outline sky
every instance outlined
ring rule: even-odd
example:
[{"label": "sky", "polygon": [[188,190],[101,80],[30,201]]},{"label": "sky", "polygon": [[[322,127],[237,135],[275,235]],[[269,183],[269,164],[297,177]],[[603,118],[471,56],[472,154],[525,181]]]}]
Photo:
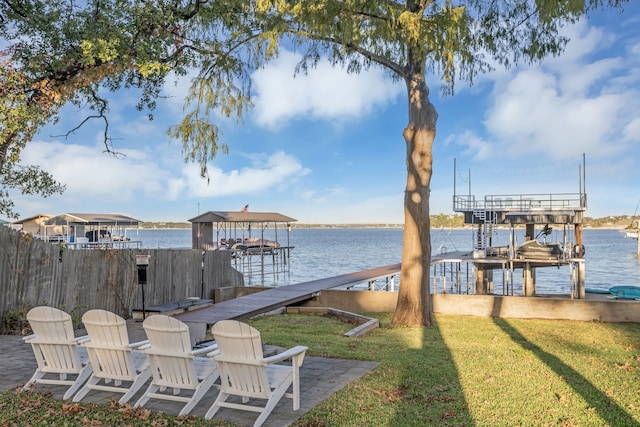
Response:
[{"label": "sky", "polygon": [[[249,204],[249,211],[278,212],[308,224],[359,223],[403,224],[403,200],[406,181],[406,146],[401,134],[408,121],[406,91],[403,82],[394,82],[378,67],[353,76],[323,61],[306,75],[293,76],[299,54],[283,49],[277,60],[252,75],[253,107],[241,123],[225,118],[219,122],[229,154],[220,154],[208,164],[210,180],[200,178],[198,164],[185,163],[179,142],[170,143],[166,130],[181,120],[188,82],[168,80],[152,122],[136,110],[137,92],[123,91],[110,95],[109,122],[117,157],[104,152],[102,123],[94,120],[69,137],[62,136],[86,117],[87,111],[64,107],[59,124],[47,126],[23,151],[22,163],[40,165],[66,186],[65,193],[45,198],[13,194],[16,211],[22,219],[36,214],[89,213],[120,213],[145,221],[185,222],[206,211],[237,211]],[[477,78],[473,85],[457,81],[455,95],[443,97],[437,77],[427,75],[432,101],[438,112],[430,203],[431,214],[453,214],[452,198],[455,194],[492,195],[580,193],[579,175],[584,172],[588,204],[586,216],[633,215],[640,200],[640,4],[632,1],[623,11],[600,11],[562,30],[571,40],[562,56],[533,65],[522,65],[506,70],[500,67]]]}]

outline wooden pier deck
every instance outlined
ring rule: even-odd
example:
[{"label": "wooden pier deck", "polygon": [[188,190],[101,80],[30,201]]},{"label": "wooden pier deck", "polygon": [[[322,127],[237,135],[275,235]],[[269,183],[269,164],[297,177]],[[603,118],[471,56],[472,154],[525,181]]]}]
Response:
[{"label": "wooden pier deck", "polygon": [[339,287],[362,282],[368,282],[399,274],[402,264],[398,263],[372,269],[286,286],[272,288],[252,294],[220,302],[207,307],[179,314],[174,316],[183,322],[207,324],[207,328],[220,320],[242,320],[280,308],[313,298],[315,294],[323,290]]}]

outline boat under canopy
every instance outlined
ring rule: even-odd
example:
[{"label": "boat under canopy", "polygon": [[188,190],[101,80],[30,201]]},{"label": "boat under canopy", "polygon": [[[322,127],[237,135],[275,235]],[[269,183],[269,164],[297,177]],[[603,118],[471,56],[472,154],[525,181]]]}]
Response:
[{"label": "boat under canopy", "polygon": [[[289,246],[289,233],[292,223],[298,220],[279,213],[265,212],[233,211],[209,211],[188,220],[192,223],[192,248],[206,250],[219,249],[223,246],[231,246],[236,243],[254,243],[250,246],[266,246],[271,247],[275,246],[282,247]],[[271,242],[264,237],[264,229],[272,228],[275,237]],[[280,241],[278,234],[279,230],[283,235],[286,231],[286,243]],[[260,236],[253,236],[254,233],[260,233]]]},{"label": "boat under canopy", "polygon": [[[192,224],[192,248],[204,250],[227,250],[232,251],[232,261],[236,269],[243,273],[247,282],[251,282],[254,277],[263,282],[265,274],[276,274],[289,272],[290,251],[294,248],[290,242],[291,223],[298,220],[279,213],[244,211],[209,211],[189,220]],[[265,235],[266,230],[270,231]]]},{"label": "boat under canopy", "polygon": [[516,248],[516,255],[523,258],[530,259],[552,259],[561,257],[563,253],[562,247],[560,243],[541,243],[537,240],[533,239],[525,242]]},{"label": "boat under canopy", "polygon": [[122,248],[141,247],[141,242],[136,239],[130,239],[127,235],[127,228],[139,227],[140,220],[121,214],[81,213],[65,213],[48,218],[44,223],[44,232],[42,239],[55,242],[64,242],[72,248],[99,248],[103,249],[110,248]]}]

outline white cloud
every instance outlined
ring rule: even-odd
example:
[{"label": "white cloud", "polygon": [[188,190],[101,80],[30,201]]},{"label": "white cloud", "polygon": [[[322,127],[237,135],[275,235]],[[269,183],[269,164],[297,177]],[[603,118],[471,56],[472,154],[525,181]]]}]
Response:
[{"label": "white cloud", "polygon": [[[603,142],[607,141],[628,101],[628,94],[602,94],[589,97],[563,93],[559,87],[559,80],[555,76],[540,69],[531,69],[516,74],[504,91],[496,95],[492,106],[488,112],[486,123],[487,129],[506,151],[516,155],[534,152],[546,152],[550,157],[561,158],[575,156],[585,151],[595,153],[603,151]],[[606,151],[610,153],[615,143],[607,144]]]},{"label": "white cloud", "polygon": [[633,142],[640,142],[640,117],[637,118],[630,122],[624,129],[623,135],[625,140]]},{"label": "white cloud", "polygon": [[185,99],[189,93],[193,78],[197,77],[198,73],[196,70],[192,70],[186,74],[188,75],[180,76],[173,75],[168,76],[163,86],[163,93],[164,101],[163,105],[169,108],[173,112],[177,114],[182,114],[185,106]]},{"label": "white cloud", "polygon": [[[133,144],[152,139],[156,141],[158,145],[163,144],[167,144],[169,140],[165,133],[166,129],[164,124],[159,125],[154,121],[149,120],[146,114],[134,117],[130,117],[129,119],[125,116],[118,118],[117,134],[123,139],[122,144]],[[104,137],[102,133],[98,135],[98,141],[103,143]],[[116,140],[114,143],[116,151],[120,140]]]},{"label": "white cloud", "polygon": [[545,59],[546,64],[558,70],[565,70],[569,67],[573,67],[577,63],[583,62],[585,58],[599,50],[606,50],[616,43],[616,36],[612,33],[607,33],[601,28],[589,25],[589,21],[582,20],[573,25],[568,25],[560,29],[561,35],[569,38],[570,40],[563,52],[558,56]]},{"label": "white cloud", "polygon": [[25,148],[22,158],[23,163],[38,165],[52,174],[57,180],[66,185],[65,196],[70,198],[101,199],[105,200],[124,201],[132,200],[136,190],[142,187],[147,193],[156,194],[162,187],[162,180],[166,178],[165,173],[158,169],[157,165],[147,159],[147,155],[143,151],[126,149],[120,150],[123,155],[115,156],[103,152],[104,147],[99,143],[94,146],[86,146],[74,144],[65,144],[58,142],[50,142],[34,141]]},{"label": "white cloud", "polygon": [[172,190],[170,197],[175,198],[181,196],[184,190],[190,197],[199,198],[208,198],[225,196],[260,192],[276,186],[286,186],[289,181],[306,174],[310,171],[303,167],[294,157],[283,152],[278,152],[269,156],[260,163],[254,161],[251,167],[247,167],[226,172],[219,168],[210,166],[208,170],[209,180],[202,179],[199,174],[199,166],[191,164],[185,165],[182,172],[183,176],[177,180],[172,180],[169,186]]},{"label": "white cloud", "polygon": [[449,144],[453,143],[467,148],[462,152],[465,156],[474,157],[477,159],[481,160],[490,158],[492,151],[492,144],[488,141],[484,140],[477,135],[470,131],[466,131],[462,133],[450,136],[447,138],[446,143]]},{"label": "white cloud", "polygon": [[326,61],[321,61],[315,69],[310,69],[307,75],[301,74],[294,77],[294,70],[301,57],[288,51],[283,51],[277,60],[253,74],[253,85],[257,95],[253,97],[255,118],[260,125],[274,129],[290,120],[300,117],[340,121],[365,115],[376,108],[380,108],[392,103],[404,90],[402,86],[385,77],[382,70],[375,68],[351,75],[339,67],[333,67]]},{"label": "white cloud", "polygon": [[[261,162],[254,159],[251,165],[244,168],[227,171],[214,167],[209,168],[210,182],[200,177],[198,165],[190,163],[183,166],[181,171],[177,176],[154,161],[158,153],[148,153],[142,150],[122,150],[124,155],[116,157],[103,153],[101,145],[91,146],[34,141],[23,152],[23,163],[41,166],[52,174],[57,180],[66,185],[64,196],[66,202],[73,203],[84,201],[87,206],[92,206],[98,201],[102,203],[132,203],[145,198],[160,201],[182,200],[189,197],[200,198],[225,196],[260,192],[286,185],[297,177],[307,174],[309,170],[303,167],[294,157],[283,152],[277,152],[269,156],[263,155]],[[28,201],[22,200],[24,206]]]},{"label": "white cloud", "polygon": [[[632,136],[637,126],[635,122],[639,117],[639,94],[633,87],[622,83],[636,76],[635,58],[611,55],[594,59],[594,51],[610,45],[614,37],[602,31],[580,23],[567,30],[572,39],[563,55],[550,60],[539,66],[520,67],[508,74],[500,74],[494,85],[484,123],[487,136],[480,136],[466,130],[449,138],[464,147],[478,158],[506,155],[516,158],[542,152],[547,158],[574,158],[585,152],[590,156],[612,156],[622,151]],[[619,50],[624,52],[624,46]]]},{"label": "white cloud", "polygon": [[342,198],[350,196],[348,192],[344,187],[335,186],[337,187],[328,188],[320,190],[306,190],[299,192],[300,197],[306,202],[313,203],[322,203],[331,202],[338,198]]}]

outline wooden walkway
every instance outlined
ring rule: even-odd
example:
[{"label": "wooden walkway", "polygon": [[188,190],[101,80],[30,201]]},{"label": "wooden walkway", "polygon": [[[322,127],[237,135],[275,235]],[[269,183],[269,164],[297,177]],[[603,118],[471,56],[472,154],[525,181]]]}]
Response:
[{"label": "wooden walkway", "polygon": [[368,282],[395,275],[400,272],[401,263],[376,268],[287,286],[277,287],[225,301],[203,308],[176,315],[175,317],[184,322],[205,324],[209,327],[219,321],[228,319],[239,320],[247,319],[257,315],[313,298],[315,294],[323,290],[339,287],[362,282]]}]

